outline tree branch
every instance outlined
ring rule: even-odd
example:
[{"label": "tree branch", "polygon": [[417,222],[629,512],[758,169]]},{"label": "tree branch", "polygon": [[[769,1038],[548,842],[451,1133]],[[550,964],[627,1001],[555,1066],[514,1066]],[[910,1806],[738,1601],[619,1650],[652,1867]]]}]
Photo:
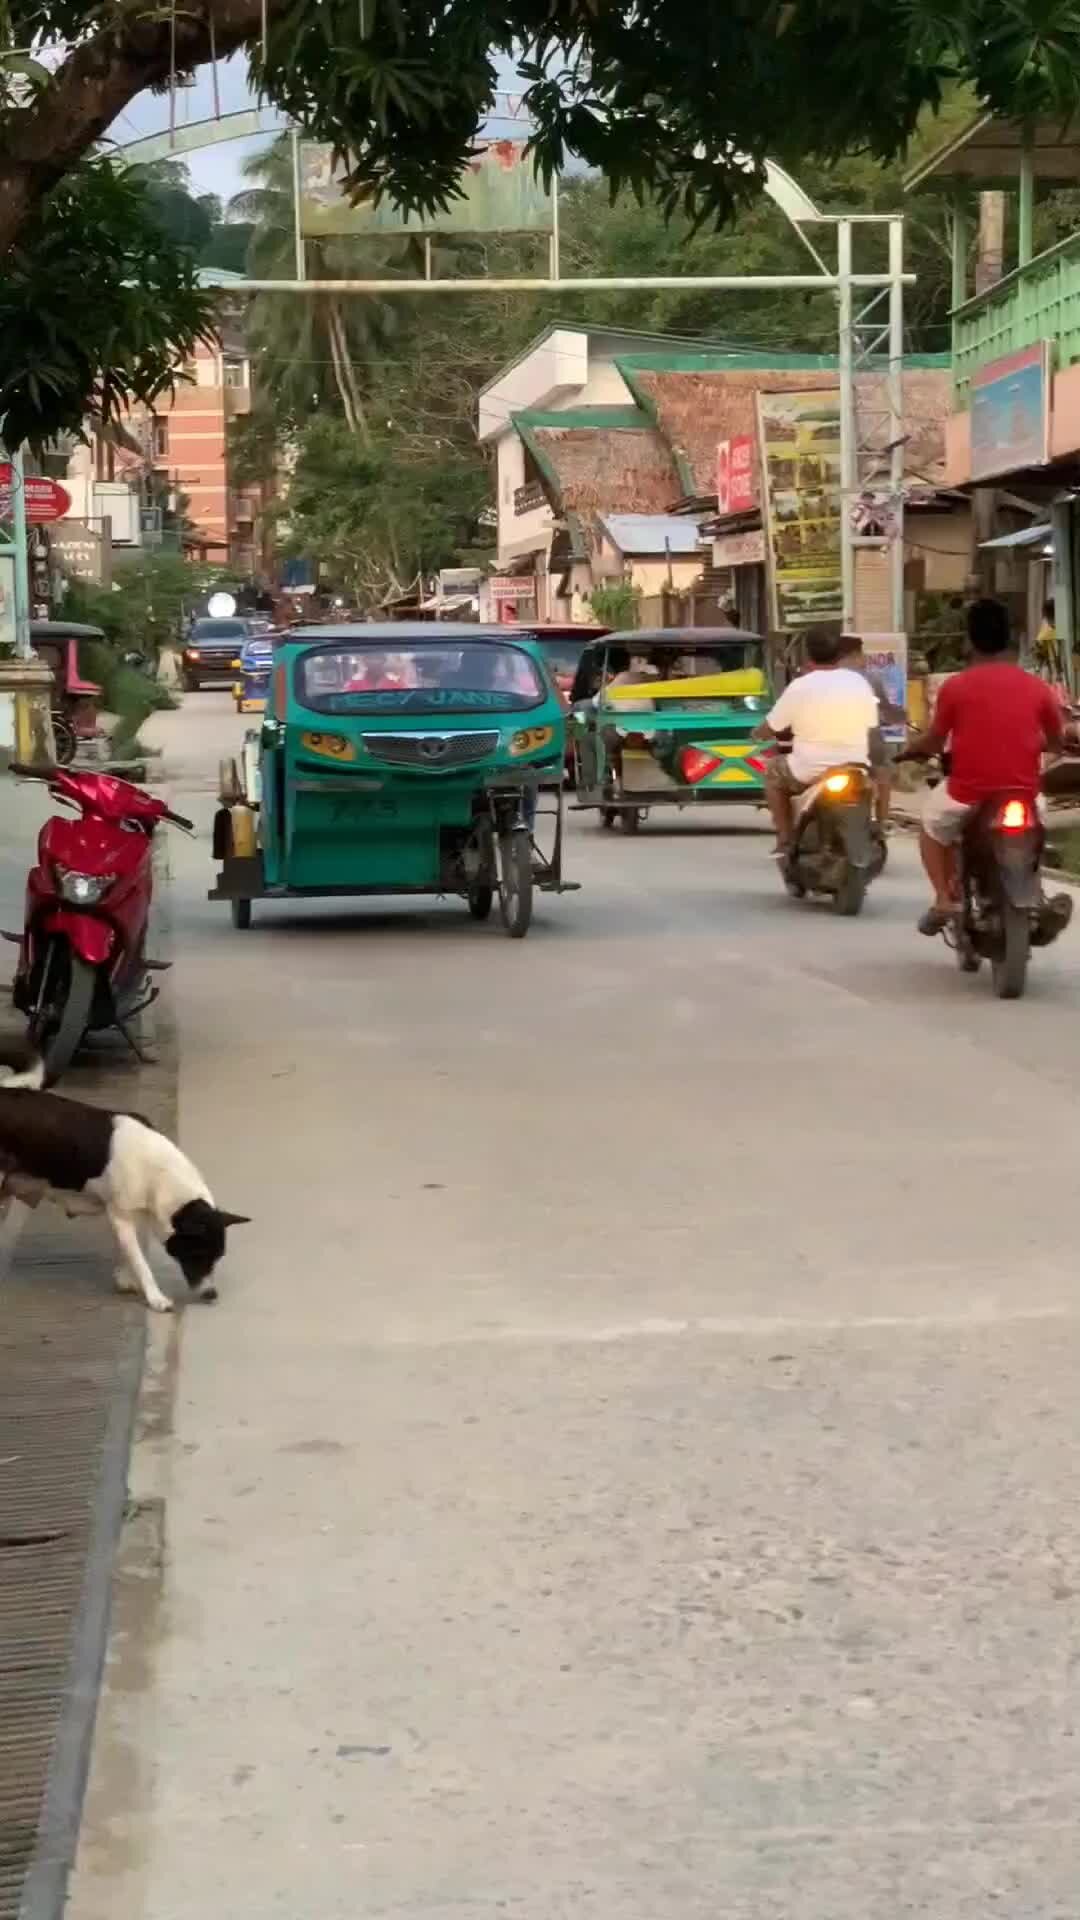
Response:
[{"label": "tree branch", "polygon": [[[115,23],[76,47],[29,107],[22,106],[0,116],[0,256],[18,241],[43,196],[98,142],[132,99],[145,88],[166,82],[172,70],[173,44],[171,22],[162,10],[150,13],[142,0],[136,0],[122,26]],[[175,54],[178,72],[190,71],[210,59],[212,15],[217,56],[224,57],[254,41],[262,30],[263,0],[202,0],[200,17],[187,6],[176,9]],[[288,12],[288,0],[267,0],[270,22]]]}]

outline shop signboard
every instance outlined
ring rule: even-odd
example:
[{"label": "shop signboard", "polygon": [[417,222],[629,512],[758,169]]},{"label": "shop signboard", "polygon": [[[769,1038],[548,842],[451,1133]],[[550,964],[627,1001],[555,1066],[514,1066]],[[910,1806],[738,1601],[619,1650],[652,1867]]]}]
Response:
[{"label": "shop signboard", "polygon": [[725,516],[752,511],[757,504],[753,476],[753,441],[751,435],[739,435],[720,441],[718,445],[717,468],[718,515]]},{"label": "shop signboard", "polygon": [[977,481],[1048,464],[1050,444],[1051,342],[1045,341],[983,365],[971,378],[971,477]]},{"label": "shop signboard", "polygon": [[838,388],[776,392],[758,391],[757,402],[771,624],[776,631],[793,631],[842,618],[840,409]]},{"label": "shop signboard", "polygon": [[[24,475],[23,488],[27,523],[31,525],[50,523],[64,518],[71,510],[71,496],[60,484],[44,476]],[[1,462],[0,467],[0,516],[11,517],[14,481],[14,470],[11,462]]]}]

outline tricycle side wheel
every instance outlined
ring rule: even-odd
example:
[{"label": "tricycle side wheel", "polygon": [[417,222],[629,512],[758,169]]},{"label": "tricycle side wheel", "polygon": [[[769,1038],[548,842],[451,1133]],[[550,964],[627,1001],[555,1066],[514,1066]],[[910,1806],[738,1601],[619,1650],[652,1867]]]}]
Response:
[{"label": "tricycle side wheel", "polygon": [[643,817],[643,810],[632,808],[622,810],[622,826],[625,833],[634,834],[639,831]]},{"label": "tricycle side wheel", "polygon": [[489,884],[479,884],[470,891],[467,897],[468,910],[472,918],[479,922],[486,922],[491,914],[494,896],[494,888]]},{"label": "tricycle side wheel", "polygon": [[500,914],[505,931],[510,938],[521,939],[527,934],[531,922],[533,906],[532,845],[530,831],[522,826],[499,834],[498,845]]},{"label": "tricycle side wheel", "polygon": [[609,807],[601,807],[599,811],[599,823],[602,830],[613,830],[616,816],[615,810]]},{"label": "tricycle side wheel", "polygon": [[231,914],[233,927],[238,930],[248,930],[252,923],[252,901],[247,898],[234,898],[231,903]]}]

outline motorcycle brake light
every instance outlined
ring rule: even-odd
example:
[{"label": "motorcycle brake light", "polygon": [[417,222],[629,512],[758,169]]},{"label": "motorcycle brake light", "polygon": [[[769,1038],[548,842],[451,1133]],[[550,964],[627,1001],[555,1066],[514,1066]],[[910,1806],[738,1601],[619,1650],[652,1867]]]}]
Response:
[{"label": "motorcycle brake light", "polygon": [[852,782],[848,774],[839,773],[828,777],[824,783],[826,791],[836,794],[846,791]]},{"label": "motorcycle brake light", "polygon": [[1026,801],[1019,799],[1013,799],[1006,802],[1002,808],[995,823],[1000,828],[1006,831],[1017,832],[1028,830],[1032,823],[1031,811]]}]

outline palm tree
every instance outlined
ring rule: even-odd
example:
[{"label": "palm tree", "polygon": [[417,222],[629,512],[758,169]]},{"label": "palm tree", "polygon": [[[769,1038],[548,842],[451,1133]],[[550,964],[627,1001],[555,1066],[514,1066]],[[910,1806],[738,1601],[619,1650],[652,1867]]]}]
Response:
[{"label": "palm tree", "polygon": [[[372,439],[365,409],[363,368],[371,366],[394,326],[389,309],[377,301],[353,296],[268,294],[254,297],[248,340],[256,368],[263,369],[262,387],[272,395],[275,412],[299,421],[328,405],[340,411],[351,431],[367,446]],[[243,171],[254,185],[230,200],[229,215],[254,224],[247,266],[254,278],[293,278],[295,257],[294,187],[290,138],[282,135],[272,146],[246,160]],[[349,272],[341,244],[321,239],[307,243],[311,277],[334,278]]]}]

